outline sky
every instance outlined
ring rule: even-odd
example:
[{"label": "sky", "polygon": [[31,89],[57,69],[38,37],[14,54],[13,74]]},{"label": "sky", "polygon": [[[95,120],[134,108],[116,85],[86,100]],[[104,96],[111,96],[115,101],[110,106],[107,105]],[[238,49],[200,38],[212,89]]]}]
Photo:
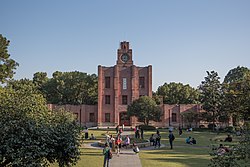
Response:
[{"label": "sky", "polygon": [[145,66],[152,65],[153,71],[153,90],[156,91],[159,86],[171,82],[180,82],[196,88],[203,81],[207,71],[216,71],[223,80],[228,71],[238,66],[244,66],[250,68],[250,0],[140,0],[70,0],[42,0],[38,1],[30,0],[2,0],[0,7],[0,33],[10,40],[9,52],[12,58],[20,64],[16,71],[15,79],[27,78],[32,79],[35,72],[46,72],[50,78],[54,71],[79,71],[97,75],[97,65],[110,66],[115,65],[119,46],[121,41],[128,41],[133,51],[134,64],[138,66]]}]

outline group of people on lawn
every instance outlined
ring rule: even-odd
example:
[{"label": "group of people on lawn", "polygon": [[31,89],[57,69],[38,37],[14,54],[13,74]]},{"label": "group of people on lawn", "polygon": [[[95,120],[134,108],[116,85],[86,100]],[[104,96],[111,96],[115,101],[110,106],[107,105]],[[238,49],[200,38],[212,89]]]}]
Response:
[{"label": "group of people on lawn", "polygon": [[[126,147],[127,148],[130,144],[130,138],[127,134],[123,142],[122,137],[122,135],[123,129],[119,129],[118,131],[117,129],[117,136],[115,137],[112,135],[107,131],[106,135],[106,139],[105,148],[103,149],[104,159],[104,166],[109,163],[109,158],[110,160],[112,156],[112,152],[116,152],[118,157],[122,147]],[[150,143],[150,146],[154,146],[155,148],[159,147],[160,149],[161,145],[161,135],[159,130],[156,130],[156,133],[151,135],[149,139]],[[175,139],[175,137],[173,133],[173,129],[170,128],[168,138],[169,138],[170,148],[173,149],[173,142]],[[221,155],[227,152],[229,152],[229,149],[221,144],[220,145],[217,150],[218,155]],[[143,140],[143,130],[141,131],[140,128],[136,127],[135,128],[135,138],[142,138]],[[192,145],[197,143],[196,138],[190,136],[186,138],[185,142],[188,144]],[[134,144],[133,142],[132,148],[135,153],[139,153],[139,149],[135,142]],[[224,142],[232,142],[232,138],[229,134],[225,139]],[[182,129],[180,128],[179,128],[179,134],[181,137],[182,133]],[[141,134],[140,136],[140,130]]]},{"label": "group of people on lawn", "polygon": [[[112,157],[112,152],[116,152],[118,157],[119,155],[122,147],[126,147],[127,148],[130,144],[130,138],[127,134],[123,142],[122,135],[122,134],[124,127],[115,131],[117,131],[117,133],[116,137],[115,137],[107,131],[105,135],[106,135],[106,139],[105,146],[103,150],[104,160],[104,164],[103,166],[105,167],[107,163],[107,166],[109,166],[109,161]],[[139,153],[139,149],[136,143],[134,141],[132,147],[133,150],[136,154]]]}]

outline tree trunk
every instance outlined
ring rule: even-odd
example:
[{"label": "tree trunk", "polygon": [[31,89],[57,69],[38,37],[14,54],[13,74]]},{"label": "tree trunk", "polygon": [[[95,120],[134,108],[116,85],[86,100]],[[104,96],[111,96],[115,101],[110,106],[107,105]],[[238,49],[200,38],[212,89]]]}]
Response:
[{"label": "tree trunk", "polygon": [[214,111],[212,112],[213,114],[213,131],[215,131],[215,120]]}]

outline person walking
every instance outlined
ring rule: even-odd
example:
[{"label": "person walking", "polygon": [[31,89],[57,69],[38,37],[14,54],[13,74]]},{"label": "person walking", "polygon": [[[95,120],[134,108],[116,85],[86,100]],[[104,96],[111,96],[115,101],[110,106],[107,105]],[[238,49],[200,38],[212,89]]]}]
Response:
[{"label": "person walking", "polygon": [[173,149],[173,142],[175,138],[175,137],[172,131],[171,130],[169,134],[168,138],[169,136],[169,141],[171,149]]},{"label": "person walking", "polygon": [[119,134],[116,139],[117,151],[117,155],[118,157],[121,150],[121,146],[122,138],[120,134]]},{"label": "person walking", "polygon": [[106,165],[107,163],[107,167],[110,167],[109,166],[110,153],[110,149],[108,143],[105,143],[105,146],[103,150],[104,160],[103,167],[106,167]]},{"label": "person walking", "polygon": [[161,136],[159,130],[157,130],[156,134],[155,147],[156,149],[157,145],[160,149],[161,143],[160,144]]}]

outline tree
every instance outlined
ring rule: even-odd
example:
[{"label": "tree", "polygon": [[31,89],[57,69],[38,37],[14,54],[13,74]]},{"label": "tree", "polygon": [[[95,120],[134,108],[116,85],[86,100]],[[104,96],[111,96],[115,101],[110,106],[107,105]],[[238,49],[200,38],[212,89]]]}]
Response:
[{"label": "tree", "polygon": [[164,85],[158,87],[156,94],[163,97],[163,100],[164,104],[195,104],[199,102],[199,93],[198,91],[187,84],[188,85],[184,85],[181,83],[176,83],[172,82],[168,84],[166,83],[164,83]]},{"label": "tree", "polygon": [[236,124],[241,120],[248,120],[249,118],[249,106],[250,80],[250,71],[248,68],[239,66],[229,71],[228,73],[225,77],[223,84],[223,107],[225,111],[227,111],[228,114],[233,115],[234,124]]},{"label": "tree", "polygon": [[8,54],[8,48],[10,41],[8,40],[0,34],[0,83],[5,83],[8,79],[12,78],[15,73],[14,71],[18,65],[19,64],[12,59],[10,59],[10,54]]},{"label": "tree", "polygon": [[221,85],[219,80],[220,78],[217,73],[218,72],[213,71],[209,72],[207,71],[208,76],[206,78],[205,76],[205,81],[202,81],[201,86],[200,84],[199,89],[201,92],[201,100],[203,107],[204,110],[208,112],[212,113],[213,127],[213,131],[214,129],[215,121],[216,121],[221,103]]},{"label": "tree", "polygon": [[198,112],[194,111],[189,111],[181,113],[182,117],[182,118],[188,125],[188,127],[192,127],[192,124],[194,121],[197,129],[198,122],[202,119],[200,119],[200,114]]},{"label": "tree", "polygon": [[161,115],[162,117],[162,113],[161,109],[151,97],[146,96],[142,96],[138,99],[133,101],[132,104],[128,105],[127,112],[128,116],[136,116],[140,122],[144,122],[145,125],[148,125],[150,120],[156,121],[160,121]]},{"label": "tree", "polygon": [[85,73],[76,71],[72,72],[61,72],[57,71],[53,73],[53,78],[48,79],[46,73],[40,73],[42,72],[36,73],[34,74],[33,81],[36,85],[38,85],[39,90],[43,93],[44,97],[47,99],[48,103],[57,104],[74,104],[72,105],[85,104],[92,105],[97,104],[98,94],[98,79],[96,75],[95,74],[89,75]]},{"label": "tree", "polygon": [[25,166],[29,167],[38,166],[49,166],[48,162],[53,163],[58,162],[60,167],[75,164],[79,157],[79,133],[78,126],[72,114],[64,111],[53,112],[49,111],[44,98],[32,85],[33,83],[27,80],[20,81],[17,81],[10,84],[4,88],[0,88],[0,137],[1,135],[0,144],[0,167],[9,166]]},{"label": "tree", "polygon": [[236,82],[244,80],[244,79],[248,74],[249,76],[250,71],[247,67],[243,67],[237,66],[237,67],[230,70],[225,77],[223,83],[227,83],[228,84],[232,83],[236,83]]}]

